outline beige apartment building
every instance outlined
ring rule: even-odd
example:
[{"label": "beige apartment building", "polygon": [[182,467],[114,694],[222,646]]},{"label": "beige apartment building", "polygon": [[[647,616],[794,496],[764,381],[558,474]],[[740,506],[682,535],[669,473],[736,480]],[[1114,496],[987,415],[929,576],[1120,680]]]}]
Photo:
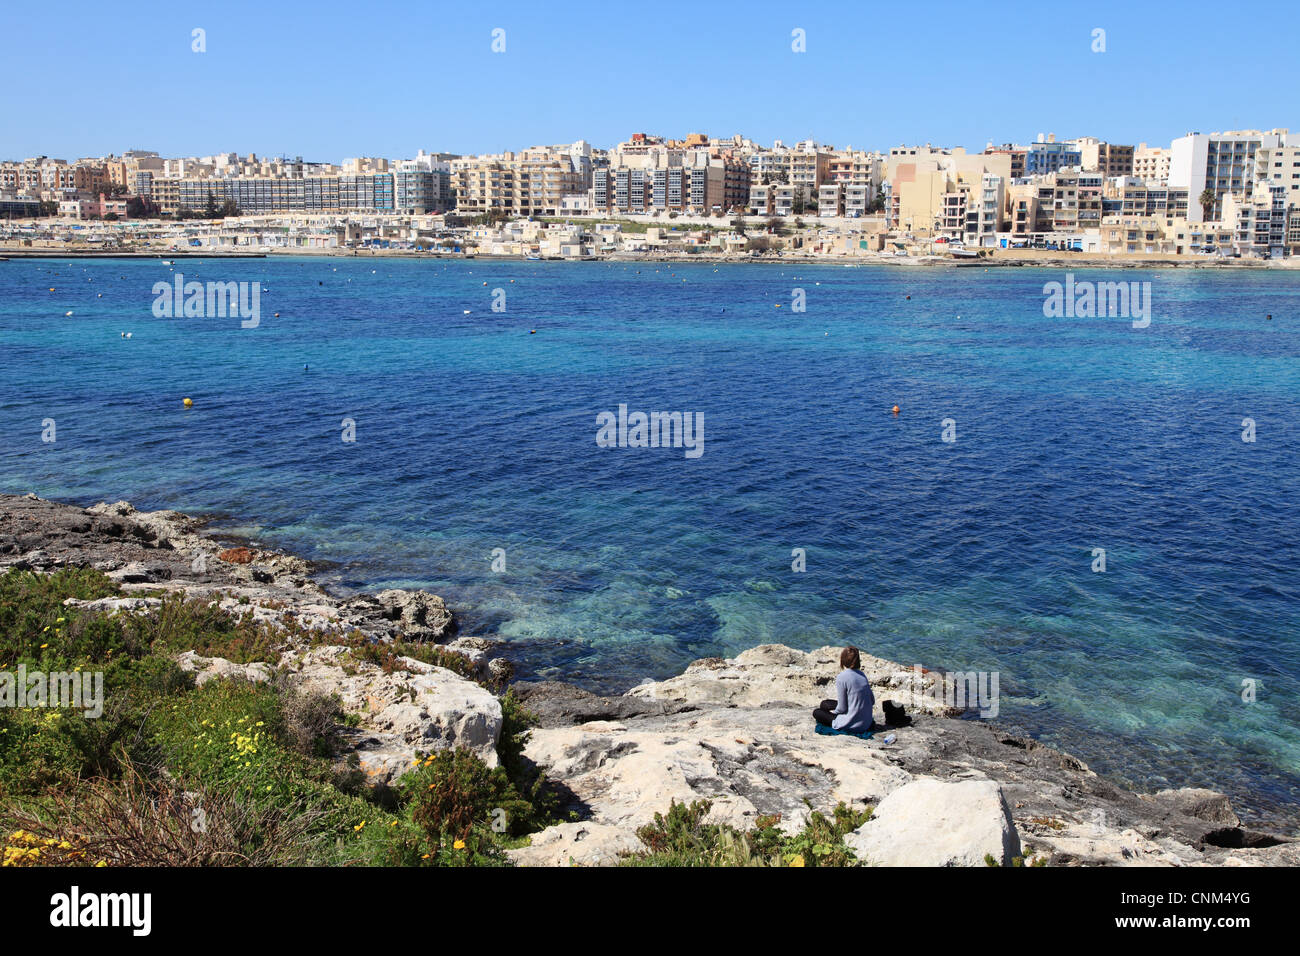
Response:
[{"label": "beige apartment building", "polygon": [[584,147],[588,159],[591,152],[584,142],[571,147],[576,152],[562,152],[554,147],[535,147],[517,152],[457,158],[450,161],[452,190],[455,196],[457,213],[470,216],[499,213],[515,217],[560,215],[564,197],[585,193],[590,185],[590,167],[581,161]]},{"label": "beige apartment building", "polygon": [[902,147],[891,150],[888,166],[889,193],[886,211],[890,225],[919,237],[963,235],[989,242],[1005,220],[1007,189],[1011,181],[1011,155],[1004,153],[968,154],[963,148],[939,149],[927,147]]},{"label": "beige apartment building", "polygon": [[1149,147],[1144,143],[1140,143],[1134,152],[1132,175],[1149,183],[1161,185],[1167,184],[1169,176],[1171,150],[1158,147]]},{"label": "beige apartment building", "polygon": [[1081,169],[1086,172],[1100,172],[1104,177],[1133,176],[1135,149],[1132,145],[1121,145],[1104,142],[1092,137],[1085,137],[1068,141],[1079,148],[1081,157]]},{"label": "beige apartment building", "polygon": [[180,177],[170,177],[156,176],[151,180],[150,189],[150,200],[156,204],[161,212],[168,215],[176,213],[180,206]]},{"label": "beige apartment building", "polygon": [[1174,251],[1173,245],[1166,237],[1164,220],[1146,217],[1107,216],[1101,228],[1101,252],[1108,254],[1160,254]]}]

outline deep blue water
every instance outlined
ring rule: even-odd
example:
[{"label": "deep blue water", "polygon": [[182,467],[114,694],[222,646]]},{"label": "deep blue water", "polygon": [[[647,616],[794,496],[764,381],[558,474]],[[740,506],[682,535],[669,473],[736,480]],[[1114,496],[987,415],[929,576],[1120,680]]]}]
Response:
[{"label": "deep blue water", "polygon": [[[187,279],[263,282],[261,327],[242,330],[237,319],[155,319],[152,285],[172,272],[158,261],[0,262],[0,490],[88,503],[104,499],[229,516],[227,528],[332,564],[324,580],[341,588],[426,587],[447,597],[466,631],[509,639],[526,677],[561,678],[608,690],[674,674],[692,659],[776,641],[804,648],[849,642],[907,664],[1000,672],[1002,723],[1073,751],[1096,769],[1139,787],[1202,785],[1228,789],[1239,805],[1268,818],[1300,807],[1300,274],[1075,270],[1078,279],[1152,282],[1152,324],[1139,331],[1126,318],[1045,318],[1042,284],[1065,276],[1049,270],[310,259],[175,262]],[[596,413],[618,407],[703,414],[705,453],[694,461],[677,449],[597,448]],[[806,548],[807,572],[791,571],[792,548]],[[957,442],[940,441],[942,419],[956,419]],[[807,291],[807,313],[791,311],[793,288]],[[1258,441],[1242,442],[1242,418],[1256,420]],[[491,312],[492,289],[506,289],[506,312]],[[341,441],[343,417],[356,420],[356,443]],[[57,442],[40,441],[44,418],[56,420]],[[506,549],[506,572],[491,571],[493,548]],[[1106,548],[1107,571],[1093,572],[1093,548]],[[1245,679],[1257,681],[1258,701],[1241,702]]]}]

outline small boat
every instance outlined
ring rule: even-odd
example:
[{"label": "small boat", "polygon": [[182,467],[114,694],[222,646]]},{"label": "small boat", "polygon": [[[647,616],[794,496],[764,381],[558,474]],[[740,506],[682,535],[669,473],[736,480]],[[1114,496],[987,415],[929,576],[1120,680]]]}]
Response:
[{"label": "small boat", "polygon": [[979,253],[973,250],[955,249],[951,251],[952,258],[963,259],[979,259]]}]

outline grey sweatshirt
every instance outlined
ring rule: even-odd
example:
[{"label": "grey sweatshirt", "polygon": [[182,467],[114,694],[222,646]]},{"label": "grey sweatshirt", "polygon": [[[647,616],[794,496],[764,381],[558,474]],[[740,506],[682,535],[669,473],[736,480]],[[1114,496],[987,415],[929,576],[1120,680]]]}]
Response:
[{"label": "grey sweatshirt", "polygon": [[834,729],[862,732],[870,729],[873,723],[874,696],[868,680],[860,670],[845,668],[836,677],[837,705],[832,725]]}]

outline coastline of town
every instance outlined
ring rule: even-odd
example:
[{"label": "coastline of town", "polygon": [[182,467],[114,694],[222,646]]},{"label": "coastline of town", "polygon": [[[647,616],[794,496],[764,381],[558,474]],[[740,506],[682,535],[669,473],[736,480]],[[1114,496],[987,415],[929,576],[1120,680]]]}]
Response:
[{"label": "coastline of town", "polygon": [[358,248],[270,247],[244,250],[240,248],[130,247],[109,248],[0,244],[0,261],[30,259],[139,259],[236,260],[303,257],[456,261],[461,260],[575,262],[609,262],[682,265],[695,264],[811,265],[848,267],[1013,268],[1022,267],[1056,269],[1081,266],[1110,269],[1300,270],[1300,258],[1268,259],[1146,254],[1111,255],[1076,252],[1064,253],[1042,250],[985,250],[970,259],[938,254],[895,254],[877,253],[848,256],[798,252],[758,253],[702,251],[612,252],[572,256],[493,252],[489,251],[457,252],[367,246]]},{"label": "coastline of town", "polygon": [[356,157],[337,163],[230,153],[201,157],[168,157],[142,150],[69,162],[44,156],[0,162],[0,258],[87,255],[339,255],[666,262],[757,262],[972,266],[1243,267],[1292,268],[1300,235],[1300,139],[1281,128],[1186,134],[1165,146],[1115,144],[1091,136],[1064,140],[1042,133],[1031,143],[984,147],[898,146],[886,152],[837,147],[812,140],[763,146],[742,136],[712,137],[697,132],[680,141],[639,132],[608,150],[584,141],[483,155],[418,152],[414,158]]}]

